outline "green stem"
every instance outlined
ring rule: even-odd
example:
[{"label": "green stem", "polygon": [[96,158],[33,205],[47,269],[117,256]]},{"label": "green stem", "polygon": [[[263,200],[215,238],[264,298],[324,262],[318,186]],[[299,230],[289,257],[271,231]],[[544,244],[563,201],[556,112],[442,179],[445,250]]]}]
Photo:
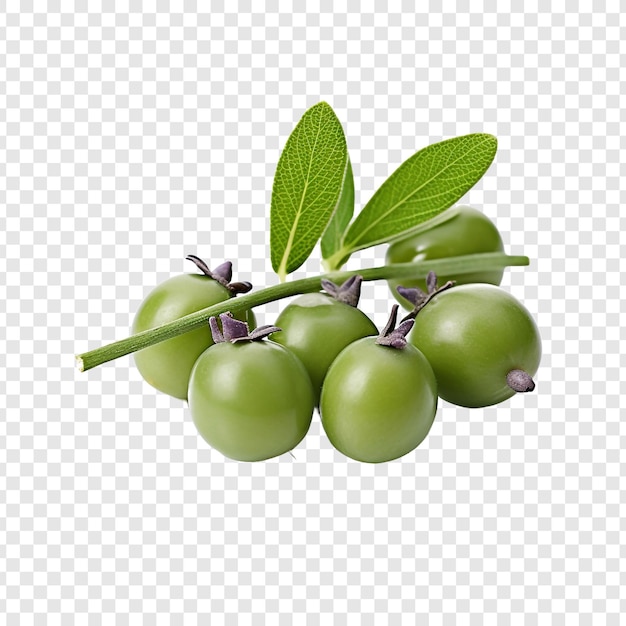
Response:
[{"label": "green stem", "polygon": [[[413,237],[424,232],[428,231],[453,218],[460,212],[460,207],[455,206],[446,210],[411,229],[404,230],[402,233],[394,238],[388,238],[384,243],[391,243],[409,237]],[[341,248],[328,258],[322,260],[322,265],[325,271],[332,271],[339,270],[353,253],[364,248],[357,245],[352,247],[342,245]],[[368,244],[364,247],[369,247],[373,244]]]},{"label": "green stem", "polygon": [[328,258],[322,260],[322,266],[324,270],[328,272],[333,271],[337,271],[339,267],[345,263],[347,259],[350,255],[350,251],[346,249],[342,248],[334,254]]},{"label": "green stem", "polygon": [[524,266],[530,264],[527,256],[510,256],[503,253],[483,253],[422,262],[398,264],[350,271],[339,271],[279,284],[224,301],[153,329],[147,330],[127,338],[76,356],[79,371],[86,371],[110,361],[195,329],[205,324],[210,317],[229,311],[233,314],[277,300],[304,293],[319,291],[322,277],[339,284],[354,274],[362,275],[364,281],[387,279],[398,280],[424,278],[430,270],[443,275],[463,274],[511,266]]}]

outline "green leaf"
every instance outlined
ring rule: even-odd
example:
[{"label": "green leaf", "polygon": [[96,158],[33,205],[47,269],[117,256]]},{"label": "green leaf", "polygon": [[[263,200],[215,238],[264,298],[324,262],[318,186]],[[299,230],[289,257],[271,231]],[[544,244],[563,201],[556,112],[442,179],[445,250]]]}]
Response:
[{"label": "green leaf", "polygon": [[420,229],[420,224],[434,217],[457,202],[484,174],[492,162],[497,149],[497,139],[490,134],[472,134],[436,143],[421,150],[406,161],[386,180],[355,219],[345,236],[341,250],[335,255],[344,257],[354,251],[405,237]]},{"label": "green leaf", "polygon": [[282,280],[306,261],[325,229],[337,207],[342,189],[348,156],[345,137],[340,123],[331,107],[322,101],[306,112],[290,136],[279,160],[272,191],[270,222],[270,242],[272,266]]},{"label": "green leaf", "polygon": [[355,194],[353,173],[350,160],[348,157],[345,176],[343,185],[337,208],[324,233],[321,240],[321,250],[323,259],[327,259],[340,249],[343,236],[348,226],[354,211],[354,200]]}]

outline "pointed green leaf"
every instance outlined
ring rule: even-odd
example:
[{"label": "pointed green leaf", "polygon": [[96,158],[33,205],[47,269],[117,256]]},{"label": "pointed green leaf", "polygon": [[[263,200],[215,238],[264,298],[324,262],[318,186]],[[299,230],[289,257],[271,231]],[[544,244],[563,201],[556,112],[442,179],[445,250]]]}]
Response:
[{"label": "pointed green leaf", "polygon": [[492,162],[497,149],[497,139],[490,134],[470,134],[431,145],[418,152],[402,164],[382,185],[359,214],[346,233],[342,246],[343,255],[378,244],[389,242],[408,236],[419,229],[421,224],[437,215],[457,202],[481,178]]},{"label": "pointed green leaf", "polygon": [[270,241],[272,266],[282,280],[305,262],[321,236],[337,207],[343,184],[348,155],[343,129],[332,108],[324,101],[308,109],[290,136],[279,160],[274,180],[271,203],[270,228]]},{"label": "pointed green leaf", "polygon": [[342,238],[348,226],[354,211],[354,179],[350,160],[348,157],[345,177],[341,194],[336,210],[323,235],[321,241],[321,247],[322,257],[326,259],[330,258],[341,246]]}]

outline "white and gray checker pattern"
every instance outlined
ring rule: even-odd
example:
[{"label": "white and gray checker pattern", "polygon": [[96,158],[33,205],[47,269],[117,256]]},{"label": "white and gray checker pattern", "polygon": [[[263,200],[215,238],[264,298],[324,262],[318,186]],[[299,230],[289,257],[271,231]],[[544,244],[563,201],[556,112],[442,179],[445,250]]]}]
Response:
[{"label": "white and gray checker pattern", "polygon": [[[7,2],[0,11],[0,622],[6,624],[509,624],[619,624],[626,613],[626,465],[623,411],[626,300],[619,289],[626,256],[622,210],[626,124],[626,20],[618,2],[275,2]],[[193,252],[215,264],[226,258],[236,260],[236,275],[259,286],[276,283],[268,259],[269,205],[273,175],[281,148],[303,112],[321,99],[330,102],[345,126],[360,206],[404,159],[431,142],[476,131],[496,134],[500,147],[491,170],[462,201],[481,208],[498,223],[510,252],[529,255],[531,267],[508,270],[503,283],[533,311],[542,331],[545,353],[535,393],[480,411],[442,404],[430,435],[419,449],[401,460],[378,466],[350,462],[329,446],[316,416],[310,433],[293,455],[258,464],[235,463],[210,450],[198,436],[185,406],[144,385],[128,356],[84,374],[74,370],[74,354],[126,336],[135,310],[154,284],[191,268],[183,257]],[[382,326],[392,302],[383,283],[363,288],[363,308]],[[382,263],[384,248],[354,255],[350,268]],[[260,322],[269,323],[285,303],[273,303],[259,312]],[[321,269],[315,257],[295,275],[313,275]]]}]

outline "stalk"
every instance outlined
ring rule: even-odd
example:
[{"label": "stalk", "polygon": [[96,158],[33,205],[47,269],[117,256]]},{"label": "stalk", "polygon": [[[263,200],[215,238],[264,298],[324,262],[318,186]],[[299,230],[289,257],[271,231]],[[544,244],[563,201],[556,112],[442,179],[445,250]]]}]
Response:
[{"label": "stalk", "polygon": [[206,323],[210,317],[229,311],[235,313],[287,297],[321,290],[321,279],[327,279],[339,284],[356,274],[360,275],[366,281],[385,279],[406,279],[425,278],[429,271],[444,275],[464,274],[510,266],[527,266],[530,260],[525,256],[510,256],[503,253],[482,253],[429,261],[389,265],[350,271],[334,271],[312,277],[286,282],[233,298],[193,313],[174,321],[84,353],[76,355],[77,366],[80,371],[86,371],[110,361],[195,329]]}]

